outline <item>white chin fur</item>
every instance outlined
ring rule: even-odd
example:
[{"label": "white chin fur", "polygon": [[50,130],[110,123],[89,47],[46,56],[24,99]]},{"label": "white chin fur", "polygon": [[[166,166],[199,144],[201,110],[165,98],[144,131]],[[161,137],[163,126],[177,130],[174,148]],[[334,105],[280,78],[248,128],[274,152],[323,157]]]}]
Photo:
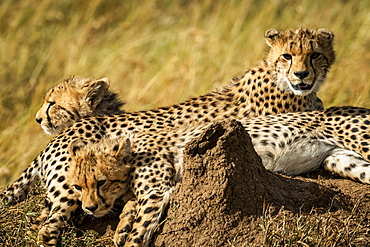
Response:
[{"label": "white chin fur", "polygon": [[306,96],[310,94],[315,90],[317,83],[315,83],[315,85],[309,90],[298,90],[293,88],[291,82],[286,78],[284,78],[284,82],[288,85],[289,89],[295,94],[301,96]]},{"label": "white chin fur", "polygon": [[297,90],[292,88],[290,84],[289,85],[290,89],[294,92],[293,93],[299,96],[305,96],[311,94],[313,90],[312,91],[312,87],[310,90]]},{"label": "white chin fur", "polygon": [[44,131],[47,135],[55,135],[56,133],[57,132],[53,129],[51,129],[44,127],[42,127]]}]

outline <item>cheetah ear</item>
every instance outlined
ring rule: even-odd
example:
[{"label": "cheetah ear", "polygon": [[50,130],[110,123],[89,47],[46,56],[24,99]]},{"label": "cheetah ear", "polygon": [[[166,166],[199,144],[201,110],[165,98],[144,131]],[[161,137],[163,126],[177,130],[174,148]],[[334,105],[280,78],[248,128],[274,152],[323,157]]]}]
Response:
[{"label": "cheetah ear", "polygon": [[74,156],[76,156],[80,151],[82,149],[86,146],[86,143],[80,139],[77,139],[75,140],[70,144],[69,149],[70,153]]},{"label": "cheetah ear", "polygon": [[120,142],[115,145],[114,146],[113,148],[114,156],[120,159],[128,160],[131,156],[131,143],[129,138],[123,138]]},{"label": "cheetah ear", "polygon": [[93,108],[96,108],[101,102],[103,98],[105,93],[108,89],[110,84],[108,78],[101,78],[103,79],[94,80],[87,88],[86,98],[85,99],[88,104]]},{"label": "cheetah ear", "polygon": [[316,32],[319,37],[320,38],[328,40],[330,42],[332,42],[334,39],[334,35],[332,31],[324,28],[321,28],[316,31],[318,32]]},{"label": "cheetah ear", "polygon": [[270,29],[265,32],[265,39],[267,44],[271,47],[272,47],[276,40],[279,36],[280,32],[276,29]]}]

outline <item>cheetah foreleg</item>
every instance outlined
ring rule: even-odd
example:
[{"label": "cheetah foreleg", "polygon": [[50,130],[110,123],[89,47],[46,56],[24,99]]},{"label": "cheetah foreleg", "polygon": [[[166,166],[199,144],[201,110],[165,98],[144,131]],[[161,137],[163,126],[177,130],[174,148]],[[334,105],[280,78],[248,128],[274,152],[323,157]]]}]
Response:
[{"label": "cheetah foreleg", "polygon": [[339,174],[340,176],[347,177],[351,178],[351,179],[360,181],[360,182],[370,184],[370,163],[364,160],[362,156],[352,151],[345,149],[339,148],[335,148],[337,149],[332,150],[330,154],[324,161],[324,168],[335,173]]},{"label": "cheetah foreleg", "polygon": [[27,235],[32,236],[34,236],[36,232],[40,229],[44,222],[46,221],[50,214],[51,208],[51,204],[47,201],[49,200],[45,200],[45,206],[41,213],[32,224],[31,228],[28,232],[27,230]]},{"label": "cheetah foreleg", "polygon": [[124,246],[125,240],[126,242],[127,237],[131,231],[137,212],[137,200],[135,197],[126,203],[120,215],[120,220],[115,233],[114,238],[114,242],[116,246]]},{"label": "cheetah foreleg", "polygon": [[76,210],[78,206],[73,199],[65,202],[56,204],[56,203],[52,205],[48,219],[45,222],[41,227],[40,231],[38,233],[38,244],[45,246],[56,246],[58,238],[60,234],[60,229],[65,226],[67,222],[70,218],[72,213]]},{"label": "cheetah foreleg", "polygon": [[135,218],[131,233],[130,233],[126,242],[124,246],[136,247],[143,246],[148,246],[151,237],[162,216],[165,209],[168,203],[171,192],[168,190],[164,192],[158,191],[153,191],[147,195],[141,196],[138,201],[137,210],[138,212]]}]

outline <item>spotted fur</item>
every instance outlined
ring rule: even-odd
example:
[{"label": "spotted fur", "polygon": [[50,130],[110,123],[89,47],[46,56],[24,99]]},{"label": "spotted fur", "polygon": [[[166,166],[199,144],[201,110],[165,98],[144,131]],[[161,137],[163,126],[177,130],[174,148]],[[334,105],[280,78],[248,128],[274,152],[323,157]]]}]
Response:
[{"label": "spotted fur", "polygon": [[[158,148],[158,151],[150,151],[160,142],[166,147],[173,144],[172,140],[179,140],[183,144],[186,140],[185,135],[193,137],[199,128],[207,127],[213,121],[226,118],[244,120],[248,118],[289,112],[318,110],[323,109],[322,101],[316,96],[316,90],[323,81],[329,68],[334,60],[333,41],[333,35],[329,30],[323,29],[315,30],[300,29],[286,31],[268,30],[265,35],[266,40],[271,47],[270,52],[266,59],[257,66],[247,71],[244,76],[234,79],[230,85],[221,89],[179,104],[154,110],[144,111],[108,116],[89,117],[83,118],[56,136],[23,173],[20,178],[9,187],[3,196],[8,203],[15,203],[24,199],[30,189],[36,181],[40,181],[47,191],[48,205],[47,211],[49,215],[39,232],[39,240],[43,245],[54,246],[60,233],[60,228],[78,206],[79,201],[70,184],[66,183],[71,155],[69,147],[74,140],[79,139],[86,143],[98,142],[103,138],[115,138],[125,136],[130,132],[140,133],[144,132],[154,136],[163,131],[160,137],[142,140],[143,160],[137,163],[146,164],[151,161],[165,162],[177,165],[174,170],[167,171],[165,177],[171,177],[178,168],[177,156],[172,154],[178,152],[177,148],[169,153],[160,154],[165,148]],[[288,84],[293,83],[288,78],[295,76],[292,68],[304,68],[296,63],[303,63],[314,68],[314,76],[300,78],[300,86],[292,90]],[[174,182],[170,179],[162,189],[152,191],[157,198],[161,209],[168,197]],[[135,193],[138,198],[138,208],[142,207],[144,202],[151,200],[144,185],[137,182],[130,186],[135,189]],[[139,234],[144,242],[150,237],[150,232],[146,231]],[[280,56],[276,56],[278,49],[282,49]],[[152,228],[156,224],[154,219],[153,223],[148,223]],[[291,54],[291,59],[287,60],[286,54]],[[137,239],[129,235],[128,239]],[[136,191],[144,193],[140,196]]]},{"label": "spotted fur", "polygon": [[[206,127],[201,127],[180,135],[165,132],[151,133],[138,133],[130,138],[132,146],[126,150],[131,150],[131,154],[125,151],[125,156],[111,162],[109,154],[101,155],[105,140],[91,146],[87,145],[86,151],[71,159],[83,160],[83,162],[71,162],[71,171],[77,171],[74,167],[78,166],[79,172],[71,172],[74,182],[70,184],[78,187],[77,195],[87,213],[97,216],[102,216],[108,213],[107,208],[112,208],[114,201],[120,199],[125,192],[130,191],[135,195],[125,206],[121,215],[121,219],[116,231],[114,239],[117,246],[147,246],[151,236],[160,219],[167,204],[174,185],[180,180],[184,145],[193,138],[199,136]],[[321,165],[326,169],[344,177],[348,177],[357,181],[370,184],[370,150],[368,128],[370,128],[370,110],[361,108],[349,107],[336,107],[323,111],[283,114],[242,120],[241,123],[251,136],[256,152],[261,156],[263,164],[269,170],[290,175],[296,175],[305,173],[318,169]],[[131,167],[129,180],[127,173],[127,167]],[[102,176],[101,170],[110,170]],[[122,179],[117,179],[117,173],[122,175]],[[124,139],[123,143],[131,143]],[[90,208],[94,209],[93,213]]]},{"label": "spotted fur", "polygon": [[[239,119],[249,117],[290,112],[319,110],[324,108],[322,102],[316,95],[317,90],[325,80],[327,73],[335,58],[333,47],[334,34],[326,29],[311,30],[307,29],[302,29],[282,31],[272,29],[265,32],[266,42],[272,47],[266,59],[257,66],[247,71],[243,76],[233,79],[229,85],[221,89],[176,105],[153,110],[131,113],[121,116],[127,119],[127,128],[139,130],[154,130],[153,125],[156,129],[171,128],[191,124],[206,124],[216,119],[229,118]],[[50,123],[41,124],[47,132],[55,133],[54,129],[49,127]],[[48,117],[40,117],[39,113],[37,117],[38,121],[45,121]],[[47,101],[41,110],[45,112],[49,105]]]}]

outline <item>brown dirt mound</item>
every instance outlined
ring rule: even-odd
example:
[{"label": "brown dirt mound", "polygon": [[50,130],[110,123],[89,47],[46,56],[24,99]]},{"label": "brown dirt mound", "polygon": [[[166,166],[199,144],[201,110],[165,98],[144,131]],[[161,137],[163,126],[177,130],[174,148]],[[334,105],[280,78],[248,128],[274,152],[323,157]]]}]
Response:
[{"label": "brown dirt mound", "polygon": [[226,121],[214,124],[200,137],[187,145],[184,163],[183,181],[179,184],[172,195],[167,217],[164,225],[154,242],[153,246],[234,246],[253,242],[255,237],[253,232],[259,227],[252,216],[262,216],[265,208],[269,214],[277,214],[281,206],[293,213],[310,213],[313,208],[318,208],[322,211],[328,212],[351,208],[348,198],[349,197],[313,182],[288,178],[271,173],[264,168],[259,157],[255,152],[248,134],[237,121]]}]

